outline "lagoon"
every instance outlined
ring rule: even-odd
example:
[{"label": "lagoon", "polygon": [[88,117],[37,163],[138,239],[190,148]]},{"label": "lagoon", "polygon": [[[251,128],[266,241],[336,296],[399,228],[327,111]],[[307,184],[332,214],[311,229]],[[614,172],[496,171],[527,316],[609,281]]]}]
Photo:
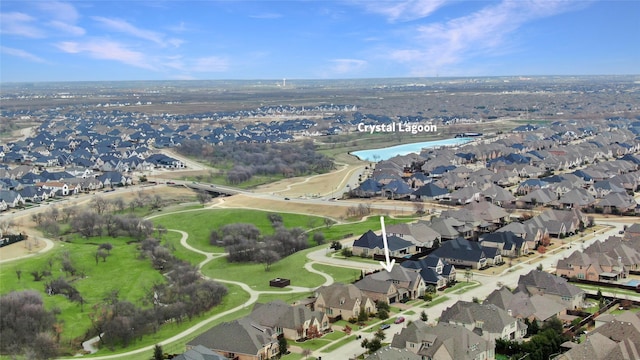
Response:
[{"label": "lagoon", "polygon": [[365,161],[380,161],[389,159],[396,156],[406,155],[412,153],[420,153],[423,148],[434,148],[444,146],[452,146],[464,144],[473,140],[473,138],[463,137],[461,138],[456,138],[433,141],[421,142],[405,144],[382,148],[376,149],[363,150],[351,152],[351,154]]}]

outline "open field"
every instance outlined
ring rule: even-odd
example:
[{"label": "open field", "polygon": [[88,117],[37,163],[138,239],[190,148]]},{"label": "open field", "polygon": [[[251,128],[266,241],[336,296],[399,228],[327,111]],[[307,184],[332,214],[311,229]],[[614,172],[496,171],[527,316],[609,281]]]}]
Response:
[{"label": "open field", "polygon": [[154,223],[163,225],[168,229],[178,229],[186,231],[189,235],[188,243],[201,250],[209,252],[225,252],[222,247],[210,245],[209,240],[209,236],[212,230],[227,224],[238,223],[249,223],[253,224],[265,234],[273,234],[273,228],[267,217],[268,213],[278,213],[282,216],[285,227],[290,228],[294,227],[311,228],[319,226],[323,223],[322,219],[318,217],[288,213],[280,213],[277,211],[268,211],[233,209],[195,209],[182,212],[167,214],[167,216],[158,216],[153,219]]},{"label": "open field", "polygon": [[286,292],[290,289],[283,289],[273,288],[269,286],[269,280],[280,277],[291,279],[291,286],[298,287],[316,287],[322,285],[325,281],[324,277],[317,274],[308,272],[304,268],[304,264],[309,261],[306,256],[307,253],[318,249],[311,248],[296,253],[280,260],[272,265],[270,270],[267,272],[262,264],[244,263],[229,263],[226,258],[219,258],[207,263],[201,270],[203,274],[212,278],[217,278],[242,282],[250,286],[252,289],[260,291],[269,291]]}]

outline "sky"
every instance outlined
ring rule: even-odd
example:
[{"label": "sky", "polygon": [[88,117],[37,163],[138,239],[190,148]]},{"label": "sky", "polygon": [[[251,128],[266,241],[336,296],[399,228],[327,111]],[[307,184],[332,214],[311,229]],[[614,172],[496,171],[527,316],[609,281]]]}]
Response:
[{"label": "sky", "polygon": [[365,78],[569,75],[640,75],[640,0],[498,0],[494,1],[412,0],[341,0],[179,1],[113,0],[85,1],[1,0],[0,5],[0,82],[139,80],[294,79],[340,79]]}]

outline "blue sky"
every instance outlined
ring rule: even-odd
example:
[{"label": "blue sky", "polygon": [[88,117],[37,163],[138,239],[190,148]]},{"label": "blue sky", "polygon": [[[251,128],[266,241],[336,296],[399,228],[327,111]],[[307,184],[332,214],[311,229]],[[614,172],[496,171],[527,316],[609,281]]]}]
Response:
[{"label": "blue sky", "polygon": [[48,81],[214,79],[326,79],[398,77],[635,74],[640,74],[640,1],[603,1],[509,0],[487,1],[418,0],[270,1],[141,1],[71,1],[63,2],[2,0],[0,4],[0,82]]}]

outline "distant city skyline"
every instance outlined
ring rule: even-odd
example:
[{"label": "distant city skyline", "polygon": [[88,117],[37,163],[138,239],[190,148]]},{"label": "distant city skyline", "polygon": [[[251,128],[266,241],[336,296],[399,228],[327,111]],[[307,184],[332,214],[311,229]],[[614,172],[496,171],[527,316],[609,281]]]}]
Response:
[{"label": "distant city skyline", "polygon": [[268,79],[272,80],[377,78],[428,77],[571,75],[611,75],[640,74],[640,1],[537,0],[465,1],[439,0],[373,1],[355,0],[333,1],[72,1],[25,1],[3,0],[0,9],[0,82],[139,80],[169,80]]}]

